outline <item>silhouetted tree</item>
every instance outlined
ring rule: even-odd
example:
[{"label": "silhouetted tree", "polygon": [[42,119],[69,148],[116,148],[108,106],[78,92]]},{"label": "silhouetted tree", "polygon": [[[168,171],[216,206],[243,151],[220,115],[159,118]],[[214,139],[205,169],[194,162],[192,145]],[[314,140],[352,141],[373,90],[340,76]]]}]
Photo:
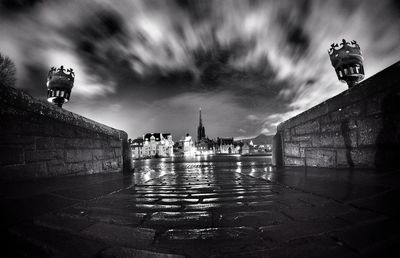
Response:
[{"label": "silhouetted tree", "polygon": [[16,79],[16,69],[15,65],[12,60],[8,57],[3,55],[0,52],[0,85],[3,86],[7,86],[12,87],[15,85]]}]

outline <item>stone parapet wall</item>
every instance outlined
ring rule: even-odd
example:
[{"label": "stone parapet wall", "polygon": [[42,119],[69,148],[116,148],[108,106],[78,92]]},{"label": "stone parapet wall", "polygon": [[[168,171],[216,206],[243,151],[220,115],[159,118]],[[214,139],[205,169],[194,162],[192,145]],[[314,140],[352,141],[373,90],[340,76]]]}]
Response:
[{"label": "stone parapet wall", "polygon": [[66,175],[75,175],[108,172],[120,172],[130,167],[130,160],[126,158],[130,148],[126,149],[128,135],[123,131],[109,127],[40,100],[35,99],[20,90],[1,86],[0,94],[0,179],[7,180],[18,180]]},{"label": "stone parapet wall", "polygon": [[278,125],[275,141],[281,148],[275,147],[274,160],[275,164],[287,166],[339,167],[363,167],[367,168],[386,167],[399,167],[396,159],[400,158],[400,61],[352,88]]}]

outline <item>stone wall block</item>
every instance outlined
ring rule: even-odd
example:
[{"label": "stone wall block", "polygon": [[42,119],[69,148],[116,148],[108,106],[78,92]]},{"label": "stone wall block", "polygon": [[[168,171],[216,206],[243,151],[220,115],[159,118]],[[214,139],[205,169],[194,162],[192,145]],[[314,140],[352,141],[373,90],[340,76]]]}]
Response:
[{"label": "stone wall block", "polygon": [[316,121],[309,121],[303,124],[296,127],[295,126],[296,134],[298,135],[309,134],[318,133],[320,130],[320,126],[319,122],[315,120]]},{"label": "stone wall block", "polygon": [[299,142],[300,147],[303,148],[308,147],[312,147],[312,142],[310,141],[307,141],[303,142]]},{"label": "stone wall block", "polygon": [[370,167],[374,167],[375,163],[375,159],[376,149],[370,148],[357,148],[359,149],[354,149],[350,151],[352,161],[353,161],[355,167],[360,167],[365,168]]},{"label": "stone wall block", "polygon": [[366,116],[375,115],[376,115],[382,112],[381,107],[382,109],[382,101],[386,94],[387,93],[383,92],[376,95],[369,99],[366,103]]},{"label": "stone wall block", "polygon": [[300,157],[300,145],[297,143],[284,143],[284,155],[287,156],[296,157]]},{"label": "stone wall block", "polygon": [[329,115],[329,114],[330,113],[326,114],[320,117],[319,120],[321,125],[328,124],[332,123],[331,122],[331,119]]},{"label": "stone wall block", "polygon": [[90,149],[80,149],[76,150],[66,150],[65,153],[65,158],[66,162],[76,162],[87,161],[91,161],[93,157],[92,158],[92,153]]},{"label": "stone wall block", "polygon": [[375,145],[377,142],[378,137],[382,130],[382,118],[379,116],[375,117],[370,117],[362,120],[358,120],[358,144],[361,146]]},{"label": "stone wall block", "polygon": [[64,160],[64,151],[62,150],[57,150],[51,149],[49,150],[33,150],[35,151],[30,150],[25,152],[25,162],[28,163],[40,161],[57,160]]},{"label": "stone wall block", "polygon": [[118,160],[116,159],[113,159],[109,160],[104,160],[103,163],[103,170],[109,170],[107,171],[116,170],[119,168],[118,164]]},{"label": "stone wall block", "polygon": [[26,149],[26,146],[35,146],[35,137],[33,136],[20,135],[8,134],[0,132],[0,145],[5,146],[10,146],[14,147],[17,146]]},{"label": "stone wall block", "polygon": [[302,158],[286,157],[284,159],[284,165],[287,166],[304,166],[305,164],[304,159]]},{"label": "stone wall block", "polygon": [[0,165],[20,164],[23,164],[24,162],[24,152],[23,148],[14,147],[10,147],[6,146],[8,147],[0,147],[0,157],[1,157],[0,161]]},{"label": "stone wall block", "polygon": [[122,156],[122,148],[114,148],[114,155],[115,153],[114,157],[118,157]]},{"label": "stone wall block", "polygon": [[54,138],[52,137],[36,137],[36,149],[38,150],[42,150],[55,149]]},{"label": "stone wall block", "polygon": [[351,155],[351,151],[350,149],[340,148],[342,149],[337,149],[337,167],[340,168],[349,167],[353,166],[354,163],[352,162]]},{"label": "stone wall block", "polygon": [[67,174],[67,168],[65,163],[61,160],[51,160],[46,162],[48,171],[48,176],[55,176],[60,175]]},{"label": "stone wall block", "polygon": [[114,148],[119,147],[117,148],[122,148],[122,144],[120,140],[110,139],[109,140],[109,147],[113,147]]},{"label": "stone wall block", "polygon": [[306,142],[310,140],[311,138],[311,136],[309,135],[303,135],[301,136],[292,136],[291,141],[295,141],[293,142],[299,141]]},{"label": "stone wall block", "polygon": [[81,163],[83,162],[79,163],[67,163],[66,166],[67,168],[68,169],[64,170],[67,174],[73,174],[86,171],[85,168],[85,163]]},{"label": "stone wall block", "polygon": [[331,123],[329,124],[322,124],[321,127],[321,131],[322,133],[333,132],[341,132],[341,124],[337,123]]},{"label": "stone wall block", "polygon": [[336,150],[328,149],[306,149],[306,154],[305,152],[306,158],[306,164],[307,166],[318,167],[336,167]]}]

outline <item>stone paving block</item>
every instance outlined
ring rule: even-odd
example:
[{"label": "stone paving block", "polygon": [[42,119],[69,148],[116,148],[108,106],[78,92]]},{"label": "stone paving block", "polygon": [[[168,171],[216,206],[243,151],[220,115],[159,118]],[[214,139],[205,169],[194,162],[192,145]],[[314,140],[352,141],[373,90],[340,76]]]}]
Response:
[{"label": "stone paving block", "polygon": [[276,200],[288,206],[288,207],[295,208],[309,206],[320,206],[328,203],[332,201],[331,200],[326,198],[321,197],[308,193],[296,192],[298,193],[286,193],[280,194],[278,198]]},{"label": "stone paving block", "polygon": [[191,204],[198,203],[199,201],[199,199],[191,198],[163,198],[159,201],[157,202],[160,204],[174,204],[178,205]]},{"label": "stone paving block", "polygon": [[381,214],[366,210],[356,210],[351,212],[343,214],[337,216],[337,218],[341,219],[349,223],[353,224],[357,224],[382,220],[388,219],[389,218]]},{"label": "stone paving block", "polygon": [[75,206],[77,207],[71,207],[58,212],[59,215],[67,217],[76,218],[83,218],[92,221],[98,221],[115,224],[137,226],[141,223],[146,214],[142,213],[134,212],[132,209],[128,208],[123,209],[119,208],[115,208],[89,207]]},{"label": "stone paving block", "polygon": [[64,196],[68,198],[83,200],[90,200],[114,192],[123,188],[124,184],[123,180],[119,179],[117,180],[113,180],[86,185],[85,187],[79,187],[71,189],[65,189],[53,192],[58,195]]},{"label": "stone paving block", "polygon": [[294,257],[299,258],[318,258],[323,257],[327,258],[332,257],[330,258],[345,257],[343,258],[359,257],[357,254],[348,249],[344,247],[339,245],[330,239],[326,237],[320,237],[316,238],[312,238],[299,241],[293,241],[293,242],[277,246],[276,247],[262,250],[257,250],[248,252],[230,253],[224,253],[220,255],[216,255],[215,257],[255,257],[278,258],[290,258]]},{"label": "stone paving block", "polygon": [[63,231],[56,230],[26,223],[11,229],[11,233],[14,234],[23,239],[30,242],[45,252],[47,257],[93,257],[100,251],[104,249],[105,245],[99,242],[74,234]]},{"label": "stone paving block", "polygon": [[246,239],[251,238],[257,235],[257,230],[247,227],[232,227],[230,228],[211,228],[189,229],[170,229],[163,233],[161,237],[162,239],[180,241],[191,241],[195,240],[208,241],[231,240],[237,241]]},{"label": "stone paving block", "polygon": [[278,212],[270,210],[266,211],[251,211],[245,212],[223,213],[217,213],[213,214],[214,216],[214,227],[238,227],[243,226],[254,227],[258,227],[282,223],[289,220],[289,218]]},{"label": "stone paving block", "polygon": [[365,208],[373,210],[384,214],[388,216],[398,217],[400,213],[400,209],[395,205],[392,204],[396,202],[399,200],[400,194],[400,189],[395,189],[393,190],[387,191],[378,195],[373,196],[369,198],[362,199],[352,202],[353,205],[360,208]]},{"label": "stone paving block", "polygon": [[34,220],[34,224],[44,227],[46,227],[57,230],[61,230],[73,233],[77,233],[86,228],[94,224],[95,223],[88,220],[80,218],[74,218],[56,215],[57,214],[46,214]]},{"label": "stone paving block", "polygon": [[244,202],[249,202],[261,199],[260,197],[256,196],[245,196],[240,195],[236,196],[224,197],[217,196],[219,197],[209,198],[205,198],[201,201],[204,203],[213,203],[230,202],[239,202],[237,201]]},{"label": "stone paving block", "polygon": [[108,248],[100,253],[98,257],[107,258],[123,258],[130,257],[151,258],[184,258],[185,256],[177,254],[171,254],[167,253],[150,251],[146,250],[135,249],[123,247],[110,247],[112,248]]},{"label": "stone paving block", "polygon": [[260,199],[262,200],[250,202],[246,203],[250,210],[274,210],[276,211],[281,210],[285,208],[287,208],[287,206],[275,200],[266,200]]},{"label": "stone paving block", "polygon": [[331,202],[324,205],[315,207],[306,207],[292,208],[288,208],[281,211],[288,216],[295,220],[306,220],[322,218],[333,217],[338,215],[347,213],[355,209],[349,206],[333,202]]},{"label": "stone paving block", "polygon": [[143,197],[149,198],[153,197],[151,198],[187,198],[188,196],[188,194],[184,193],[186,194],[169,193],[171,192],[157,193],[152,192],[148,194],[142,194]]},{"label": "stone paving block", "polygon": [[15,223],[22,220],[29,220],[35,217],[52,211],[70,206],[78,202],[76,201],[67,199],[56,196],[49,194],[39,194],[23,198],[12,198],[0,199],[0,206],[2,209],[2,222],[5,226],[10,223]]},{"label": "stone paving block", "polygon": [[300,222],[296,221],[286,222],[282,224],[275,225],[265,226],[259,228],[261,236],[265,239],[270,241],[277,242],[286,242],[292,240],[321,234],[325,234],[332,231],[348,227],[349,224],[339,219],[331,218],[333,219],[313,220]]},{"label": "stone paving block", "polygon": [[336,239],[345,243],[352,248],[363,254],[369,253],[375,249],[384,249],[387,244],[391,244],[393,241],[397,244],[397,248],[400,243],[400,224],[397,219],[395,220],[388,220],[378,221],[360,225],[343,230],[334,232],[331,235]]},{"label": "stone paving block", "polygon": [[212,223],[212,216],[209,212],[202,211],[198,212],[156,212],[152,214],[150,218],[143,223],[143,226],[146,227],[169,228],[190,228],[207,227],[211,227]]},{"label": "stone paving block", "polygon": [[260,249],[264,244],[262,240],[257,235],[257,233],[254,229],[245,227],[240,227],[238,228],[214,228],[192,229],[183,229],[169,230],[160,236],[157,242],[157,246],[162,247],[168,247],[177,252],[182,253],[190,257],[209,257],[213,254],[217,254],[226,251],[237,251],[241,250],[244,251]]},{"label": "stone paving block", "polygon": [[81,235],[84,236],[114,244],[119,245],[131,247],[138,247],[149,246],[152,242],[155,236],[155,230],[150,229],[146,228],[139,228],[101,223],[97,223],[87,228],[81,232]]},{"label": "stone paving block", "polygon": [[246,209],[246,205],[244,203],[240,202],[229,202],[225,203],[221,202],[223,203],[207,203],[193,204],[185,205],[184,211],[198,211],[217,210],[230,210],[228,211],[241,210]]},{"label": "stone paving block", "polygon": [[169,211],[173,212],[174,211],[178,211],[182,209],[182,206],[178,205],[168,204],[133,204],[131,207],[135,209],[139,212],[146,212],[146,213],[150,212],[150,213],[158,211]]}]

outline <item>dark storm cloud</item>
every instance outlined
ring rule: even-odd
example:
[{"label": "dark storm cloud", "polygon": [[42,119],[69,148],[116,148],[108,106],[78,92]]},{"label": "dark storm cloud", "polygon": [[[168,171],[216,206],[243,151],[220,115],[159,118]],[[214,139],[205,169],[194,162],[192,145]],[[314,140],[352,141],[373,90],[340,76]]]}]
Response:
[{"label": "dark storm cloud", "polygon": [[76,70],[76,78],[73,96],[67,108],[102,122],[127,130],[133,137],[148,131],[171,131],[177,136],[195,131],[197,109],[202,105],[205,115],[207,133],[211,136],[251,136],[261,132],[273,133],[278,123],[344,90],[346,86],[337,82],[326,51],[330,44],[343,38],[354,39],[360,43],[364,54],[367,77],[400,59],[399,41],[400,17],[394,1],[380,1],[379,6],[373,1],[321,1],[317,0],[287,1],[228,0],[222,1],[159,0],[115,1],[104,0],[92,1],[18,1],[13,5],[4,1],[0,26],[0,51],[8,55],[16,62],[19,78],[19,87],[29,90],[36,96],[43,96],[46,72],[49,67],[63,64]]},{"label": "dark storm cloud", "polygon": [[28,10],[32,8],[37,4],[43,1],[41,0],[0,0],[0,7],[2,12],[3,10],[3,13],[10,12],[23,12]]}]

